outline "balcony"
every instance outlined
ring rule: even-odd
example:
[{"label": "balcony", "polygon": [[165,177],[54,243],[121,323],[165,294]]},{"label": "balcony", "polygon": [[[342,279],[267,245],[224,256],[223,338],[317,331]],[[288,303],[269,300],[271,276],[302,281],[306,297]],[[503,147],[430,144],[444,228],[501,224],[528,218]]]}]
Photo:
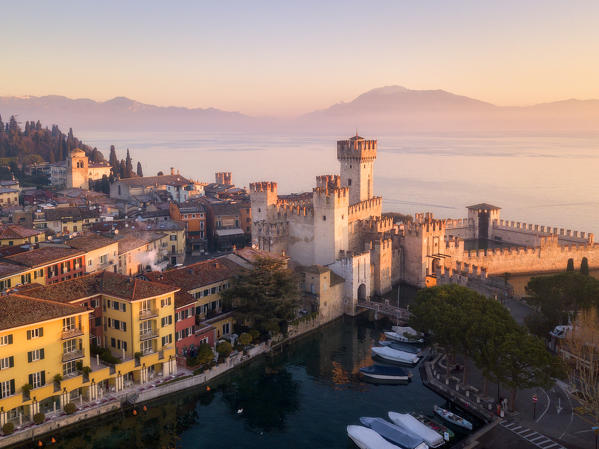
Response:
[{"label": "balcony", "polygon": [[140,341],[142,341],[158,337],[158,335],[157,331],[153,330],[149,330],[151,331],[147,331],[140,333]]},{"label": "balcony", "polygon": [[63,329],[62,334],[62,339],[64,340],[73,338],[84,335],[83,331],[79,328],[74,328],[72,329]]},{"label": "balcony", "polygon": [[66,362],[82,358],[84,357],[84,354],[82,350],[76,350],[69,352],[63,353],[62,358],[62,362]]},{"label": "balcony", "polygon": [[141,310],[139,314],[139,319],[142,320],[159,317],[158,316],[158,311],[156,310]]}]

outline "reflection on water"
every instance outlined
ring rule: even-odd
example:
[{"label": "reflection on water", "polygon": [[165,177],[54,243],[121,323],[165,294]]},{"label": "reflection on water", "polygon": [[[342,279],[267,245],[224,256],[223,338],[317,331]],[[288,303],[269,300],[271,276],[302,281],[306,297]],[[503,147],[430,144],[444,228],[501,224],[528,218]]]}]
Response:
[{"label": "reflection on water", "polygon": [[343,448],[352,447],[347,438],[345,428],[350,423],[357,424],[360,416],[385,416],[389,410],[402,412],[415,411],[432,416],[433,404],[443,404],[443,400],[422,385],[416,369],[412,383],[403,386],[375,385],[359,382],[358,368],[372,364],[370,349],[380,337],[383,328],[363,319],[343,318],[295,342],[275,357],[260,359],[213,382],[209,391],[202,387],[165,398],[149,404],[147,413],[141,412],[135,417],[128,411],[57,436],[58,443],[53,447],[66,449],[77,448],[219,448],[312,447]]}]

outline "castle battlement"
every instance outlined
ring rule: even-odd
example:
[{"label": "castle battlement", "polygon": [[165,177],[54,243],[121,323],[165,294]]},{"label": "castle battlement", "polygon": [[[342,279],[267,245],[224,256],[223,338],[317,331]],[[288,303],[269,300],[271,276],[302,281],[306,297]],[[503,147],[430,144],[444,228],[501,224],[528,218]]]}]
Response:
[{"label": "castle battlement", "polygon": [[250,183],[249,188],[250,188],[250,192],[267,192],[276,193],[277,191],[278,186],[276,182],[264,181],[262,182],[258,182]]},{"label": "castle battlement", "polygon": [[443,231],[445,230],[446,220],[434,219],[432,213],[428,213],[424,214],[415,214],[415,221],[411,223],[406,223],[403,228],[407,231],[417,231],[415,235],[419,235],[421,231],[422,232],[426,233]]},{"label": "castle battlement", "polygon": [[316,177],[316,184],[317,188],[329,189],[336,188],[341,188],[341,177],[338,175],[332,175],[321,175]]},{"label": "castle battlement", "polygon": [[390,231],[394,228],[394,223],[392,217],[371,217],[363,222],[363,229],[365,232],[378,233],[382,233]]},{"label": "castle battlement", "polygon": [[350,215],[359,213],[361,211],[368,210],[373,208],[382,206],[382,197],[374,197],[351,205],[350,205],[348,211]]},{"label": "castle battlement", "polygon": [[333,208],[341,207],[346,208],[349,202],[349,188],[345,187],[335,188],[325,188],[315,187],[313,191],[312,203],[314,208],[321,207],[335,207]]},{"label": "castle battlement", "polygon": [[349,139],[337,141],[337,156],[338,160],[354,160],[362,162],[370,161],[374,161],[376,158],[377,144],[377,140],[366,140],[358,136],[355,136]]},{"label": "castle battlement", "polygon": [[446,219],[445,221],[446,225],[446,229],[463,228],[470,227],[474,226],[474,220],[469,218],[462,218],[458,219]]},{"label": "castle battlement", "polygon": [[585,242],[591,244],[594,242],[594,234],[581,231],[575,231],[567,229],[548,226],[538,225],[500,219],[493,222],[494,229],[534,234],[540,234],[555,235],[564,240],[570,240],[574,241],[578,240],[581,244]]}]

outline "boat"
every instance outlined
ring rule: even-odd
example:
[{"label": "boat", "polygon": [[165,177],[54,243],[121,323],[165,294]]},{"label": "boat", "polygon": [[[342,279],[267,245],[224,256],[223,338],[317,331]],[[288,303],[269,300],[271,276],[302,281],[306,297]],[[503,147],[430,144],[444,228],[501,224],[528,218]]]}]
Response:
[{"label": "boat", "polygon": [[360,368],[359,372],[366,380],[370,380],[379,383],[391,384],[408,383],[411,378],[411,373],[400,367],[375,364],[371,366]]},{"label": "boat", "polygon": [[347,425],[347,433],[350,439],[361,449],[402,449],[397,446],[387,441],[383,437],[373,430],[366,427],[355,425]]},{"label": "boat", "polygon": [[384,333],[387,338],[400,342],[407,343],[415,344],[424,342],[424,339],[422,338],[422,334],[409,327],[393,326],[391,331],[385,331]]},{"label": "boat", "polygon": [[433,409],[436,414],[447,421],[457,426],[464,428],[468,430],[473,430],[473,426],[471,422],[445,409],[435,405]]},{"label": "boat", "polygon": [[428,447],[422,438],[412,433],[381,418],[361,417],[360,420],[361,424],[375,431],[384,438],[392,443],[396,444],[404,449],[428,449]]},{"label": "boat", "polygon": [[421,355],[422,351],[419,347],[411,344],[399,342],[391,340],[379,340],[379,345],[384,346],[388,346],[394,349],[414,354]]},{"label": "boat", "polygon": [[403,414],[390,411],[388,414],[390,420],[398,426],[422,438],[427,445],[432,448],[436,448],[442,446],[445,442],[442,436],[422,423],[410,414]]},{"label": "boat", "polygon": [[411,365],[415,365],[421,358],[417,355],[398,350],[393,349],[387,346],[381,347],[373,347],[372,350],[373,355],[378,357],[384,360],[389,362],[400,363]]},{"label": "boat", "polygon": [[441,434],[446,441],[449,441],[455,438],[455,433],[451,429],[436,421],[426,416],[412,412],[413,413],[409,413],[428,427],[440,434]]}]

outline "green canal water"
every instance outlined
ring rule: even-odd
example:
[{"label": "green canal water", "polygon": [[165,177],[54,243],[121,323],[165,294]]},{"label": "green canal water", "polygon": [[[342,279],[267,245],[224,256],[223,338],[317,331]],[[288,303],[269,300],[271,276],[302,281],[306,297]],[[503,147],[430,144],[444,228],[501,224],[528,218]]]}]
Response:
[{"label": "green canal water", "polygon": [[373,385],[360,382],[357,374],[360,367],[372,364],[370,349],[382,333],[384,323],[372,323],[361,317],[353,319],[345,317],[293,342],[279,354],[271,358],[260,358],[210,384],[210,392],[203,387],[173,395],[148,404],[148,410],[135,416],[129,411],[56,435],[57,443],[50,447],[63,449],[78,448],[182,448],[355,448],[346,435],[346,425],[357,424],[360,416],[385,416],[389,410],[404,412],[415,411],[430,415],[434,404],[444,404],[443,399],[422,385],[417,368],[412,370],[414,375],[411,384],[394,386]]}]

